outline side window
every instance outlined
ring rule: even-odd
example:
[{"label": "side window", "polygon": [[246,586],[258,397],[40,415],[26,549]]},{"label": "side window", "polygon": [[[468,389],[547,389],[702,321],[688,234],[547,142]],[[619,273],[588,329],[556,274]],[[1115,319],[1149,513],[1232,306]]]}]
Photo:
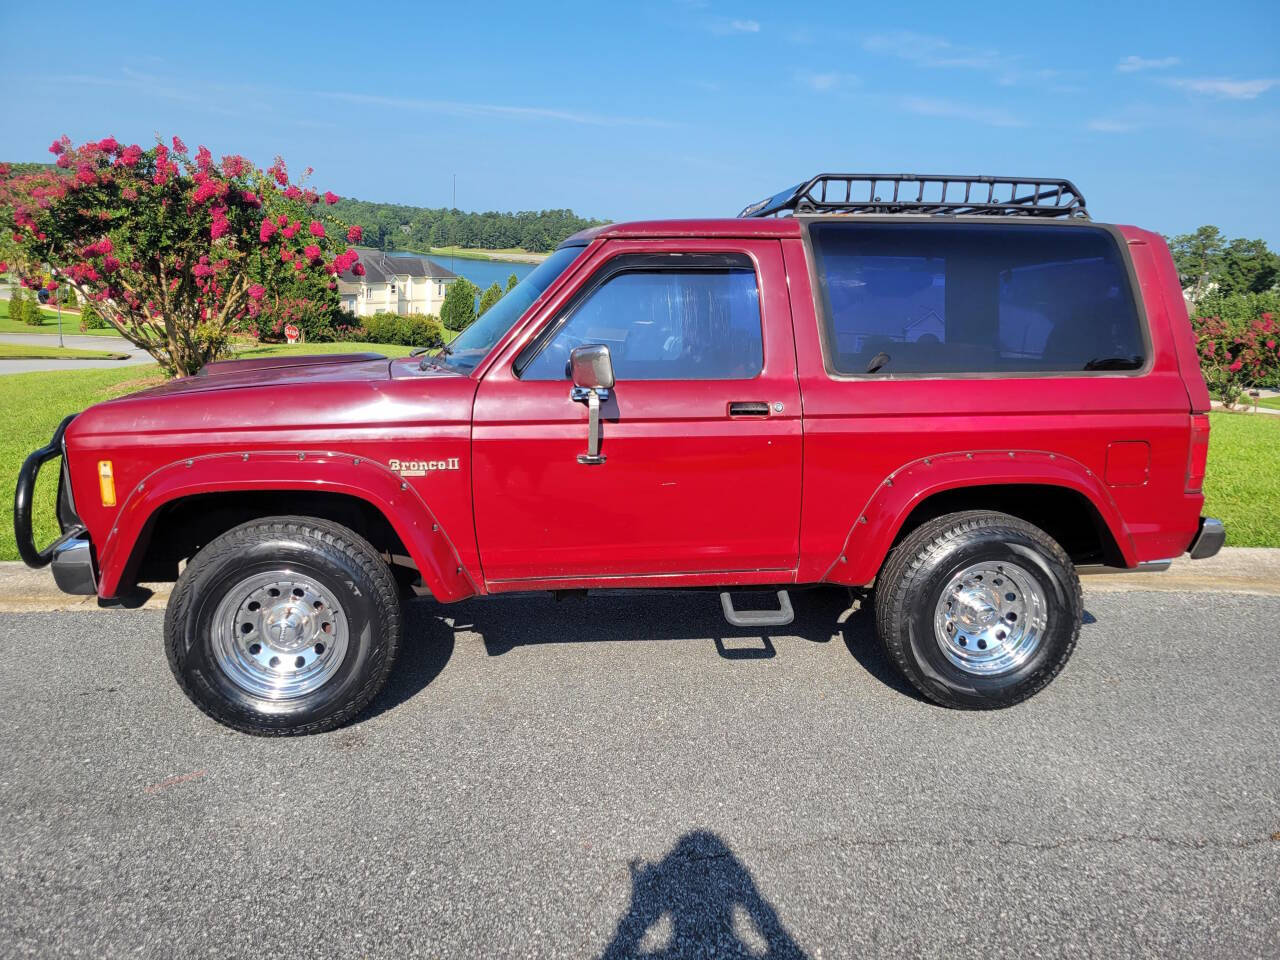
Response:
[{"label": "side window", "polygon": [[741,265],[667,268],[646,266],[614,272],[571,307],[567,318],[521,372],[522,380],[567,380],[567,365],[571,349],[584,344],[604,344],[610,348],[616,380],[711,380],[752,378],[761,373],[763,362],[761,317],[756,274],[745,257]]},{"label": "side window", "polygon": [[818,222],[810,228],[823,303],[829,364],[839,373],[1014,373],[1137,370],[1145,362],[1145,343],[1126,269],[1114,239],[1105,230],[1071,226],[984,224],[858,224]]}]

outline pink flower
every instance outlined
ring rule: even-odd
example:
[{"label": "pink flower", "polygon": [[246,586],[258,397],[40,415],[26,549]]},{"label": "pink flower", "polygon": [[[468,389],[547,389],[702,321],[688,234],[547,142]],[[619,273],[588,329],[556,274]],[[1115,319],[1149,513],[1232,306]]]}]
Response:
[{"label": "pink flower", "polygon": [[315,244],[306,246],[303,252],[307,259],[314,262],[320,259],[322,254],[321,248]]},{"label": "pink flower", "polygon": [[55,162],[57,167],[65,169],[70,168],[70,159],[68,155],[64,154],[59,154]]},{"label": "pink flower", "polygon": [[254,300],[261,300],[264,296],[266,292],[265,287],[260,284],[254,284],[248,288],[247,294]]},{"label": "pink flower", "polygon": [[104,274],[111,274],[120,268],[120,262],[115,258],[109,255],[103,259],[101,267]]},{"label": "pink flower", "polygon": [[1238,359],[1231,364],[1230,364],[1228,368],[1230,372],[1238,372],[1242,369],[1243,365],[1243,361]]},{"label": "pink flower", "polygon": [[118,149],[119,145],[114,137],[107,137],[98,142],[98,149],[106,153],[113,153]]},{"label": "pink flower", "polygon": [[214,218],[211,225],[211,239],[217,240],[229,232],[229,222],[224,218]]},{"label": "pink flower", "polygon": [[280,254],[281,261],[286,263],[292,260],[294,256],[293,251],[287,248],[282,248]]},{"label": "pink flower", "polygon": [[261,200],[253,191],[244,191],[242,194],[242,199],[246,204],[255,208],[260,208],[262,204]]},{"label": "pink flower", "polygon": [[266,244],[277,230],[275,222],[268,218],[263,220],[260,229],[260,242]]},{"label": "pink flower", "polygon": [[[1268,339],[1266,343],[1267,348],[1274,350],[1276,347],[1277,341],[1273,339]],[[4,272],[1,269],[0,272]]]},{"label": "pink flower", "polygon": [[282,229],[281,232],[286,238],[292,239],[297,234],[301,227],[300,222],[296,221],[290,225]]},{"label": "pink flower", "polygon": [[300,189],[293,185],[289,185],[283,192],[285,197],[292,200],[301,197],[302,193]]},{"label": "pink flower", "polygon": [[283,227],[287,226],[289,221],[287,215],[282,214],[277,217],[277,222],[280,227]]},{"label": "pink flower", "polygon": [[122,150],[117,160],[118,164],[130,168],[136,165],[142,157],[142,149],[137,144],[126,147]]},{"label": "pink flower", "polygon": [[309,227],[309,231],[314,237],[321,238],[325,237],[325,229],[322,223],[316,221],[312,221]]},{"label": "pink flower", "polygon": [[335,204],[339,201],[340,197],[331,191],[327,191],[324,195],[325,204],[331,205]]},{"label": "pink flower", "polygon": [[281,187],[288,185],[288,175],[286,166],[282,158],[277,156],[273,165],[269,168],[269,172]]},{"label": "pink flower", "polygon": [[187,153],[188,149],[186,145],[176,134],[172,139],[173,150],[179,154],[183,154]]},{"label": "pink flower", "polygon": [[64,152],[65,147],[61,140],[54,140],[51,144],[48,149],[51,154],[60,155]]},{"label": "pink flower", "polygon": [[352,271],[356,276],[364,276],[366,272],[363,264],[358,262],[353,266]]},{"label": "pink flower", "polygon": [[238,155],[229,155],[222,158],[222,167],[224,175],[231,178],[236,178],[248,170],[248,164],[244,158]]},{"label": "pink flower", "polygon": [[362,239],[362,228],[358,225],[352,225],[347,232],[347,240],[352,243],[359,243]]},{"label": "pink flower", "polygon": [[198,148],[196,162],[198,171],[203,172],[207,172],[212,165],[212,156],[210,151],[205,146],[201,145]]},{"label": "pink flower", "polygon": [[0,260],[0,274],[6,273],[8,269],[8,263]]}]

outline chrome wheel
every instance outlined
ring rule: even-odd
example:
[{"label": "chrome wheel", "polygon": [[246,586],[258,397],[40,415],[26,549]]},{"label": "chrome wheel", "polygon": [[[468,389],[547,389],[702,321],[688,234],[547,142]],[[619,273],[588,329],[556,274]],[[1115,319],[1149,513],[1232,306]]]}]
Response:
[{"label": "chrome wheel", "polygon": [[329,591],[311,578],[288,570],[276,570],[254,575],[239,582],[225,594],[215,610],[212,625],[214,658],[225,675],[238,687],[255,696],[271,700],[286,700],[302,696],[324,685],[340,667],[348,647],[348,618]]},{"label": "chrome wheel", "polygon": [[1023,567],[1004,561],[982,561],[956,573],[943,589],[935,611],[934,626],[937,643],[949,662],[968,673],[981,676],[994,676],[1012,671],[1026,662],[1039,646],[1047,625],[1047,604],[1037,581]]}]

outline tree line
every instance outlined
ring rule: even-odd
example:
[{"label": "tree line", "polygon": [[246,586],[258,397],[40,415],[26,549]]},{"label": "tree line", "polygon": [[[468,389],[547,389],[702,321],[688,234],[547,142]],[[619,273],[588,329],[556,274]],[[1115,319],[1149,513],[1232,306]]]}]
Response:
[{"label": "tree line", "polygon": [[1187,299],[1198,304],[1207,294],[1214,293],[1221,297],[1268,294],[1275,289],[1280,278],[1280,255],[1270,250],[1264,240],[1237,238],[1228,241],[1217,226],[1207,225],[1198,228],[1195,232],[1176,236],[1168,241]]},{"label": "tree line", "polygon": [[469,212],[448,208],[426,208],[400,204],[380,203],[344,198],[331,208],[333,214],[345,222],[362,226],[364,245],[385,250],[422,250],[450,246],[491,249],[520,248],[536,252],[550,251],[565,238],[583,229],[606,222],[580,217],[569,209],[511,212]]}]

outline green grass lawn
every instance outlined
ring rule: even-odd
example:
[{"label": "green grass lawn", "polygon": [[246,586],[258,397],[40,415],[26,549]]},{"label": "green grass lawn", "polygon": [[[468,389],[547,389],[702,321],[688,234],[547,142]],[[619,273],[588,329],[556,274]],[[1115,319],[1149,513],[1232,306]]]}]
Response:
[{"label": "green grass lawn", "polygon": [[1221,519],[1226,524],[1228,545],[1280,547],[1280,418],[1262,414],[1246,414],[1211,412],[1210,450],[1205,485],[1205,514]]},{"label": "green grass lawn", "polygon": [[393,344],[373,344],[357,342],[336,342],[332,343],[276,344],[261,345],[237,351],[232,359],[242,359],[272,356],[373,352],[392,357],[406,356],[415,348]]},{"label": "green grass lawn", "polygon": [[[0,501],[6,505],[0,516],[0,560],[17,560],[11,516],[12,493],[22,461],[33,450],[47,442],[61,419],[92,404],[162,382],[157,366],[141,365],[124,368],[0,375],[0,422],[7,426],[0,434]],[[1205,513],[1222,519],[1227,526],[1229,546],[1280,546],[1280,417],[1216,412],[1210,415],[1212,421],[1209,462],[1205,487]],[[55,513],[57,469],[45,468],[38,482],[34,523],[37,543],[44,546],[57,536]],[[387,345],[348,343],[258,347],[239,356],[274,356],[292,351],[333,353],[368,350],[390,355],[404,355],[410,348]]]},{"label": "green grass lawn", "polygon": [[1258,401],[1258,406],[1274,409],[1280,409],[1280,396],[1261,397]]},{"label": "green grass lawn", "polygon": [[[32,346],[20,344],[0,343],[0,360],[9,359],[109,359],[122,360],[127,359],[128,354],[73,348],[59,347],[53,344],[46,346]],[[0,374],[5,371],[0,367]]]},{"label": "green grass lawn", "polygon": [[[9,318],[9,300],[0,300],[0,333],[58,334],[57,311],[41,307],[42,324],[38,326],[28,325],[21,321]],[[62,317],[62,330],[64,335],[120,336],[113,328],[92,329],[85,331],[79,331],[80,316],[78,312],[64,310]]]},{"label": "green grass lawn", "polygon": [[485,248],[467,248],[455,246],[430,247],[427,255],[434,257],[453,256],[464,259],[519,261],[524,262],[541,262],[548,254],[537,253],[518,248],[489,249]]}]

